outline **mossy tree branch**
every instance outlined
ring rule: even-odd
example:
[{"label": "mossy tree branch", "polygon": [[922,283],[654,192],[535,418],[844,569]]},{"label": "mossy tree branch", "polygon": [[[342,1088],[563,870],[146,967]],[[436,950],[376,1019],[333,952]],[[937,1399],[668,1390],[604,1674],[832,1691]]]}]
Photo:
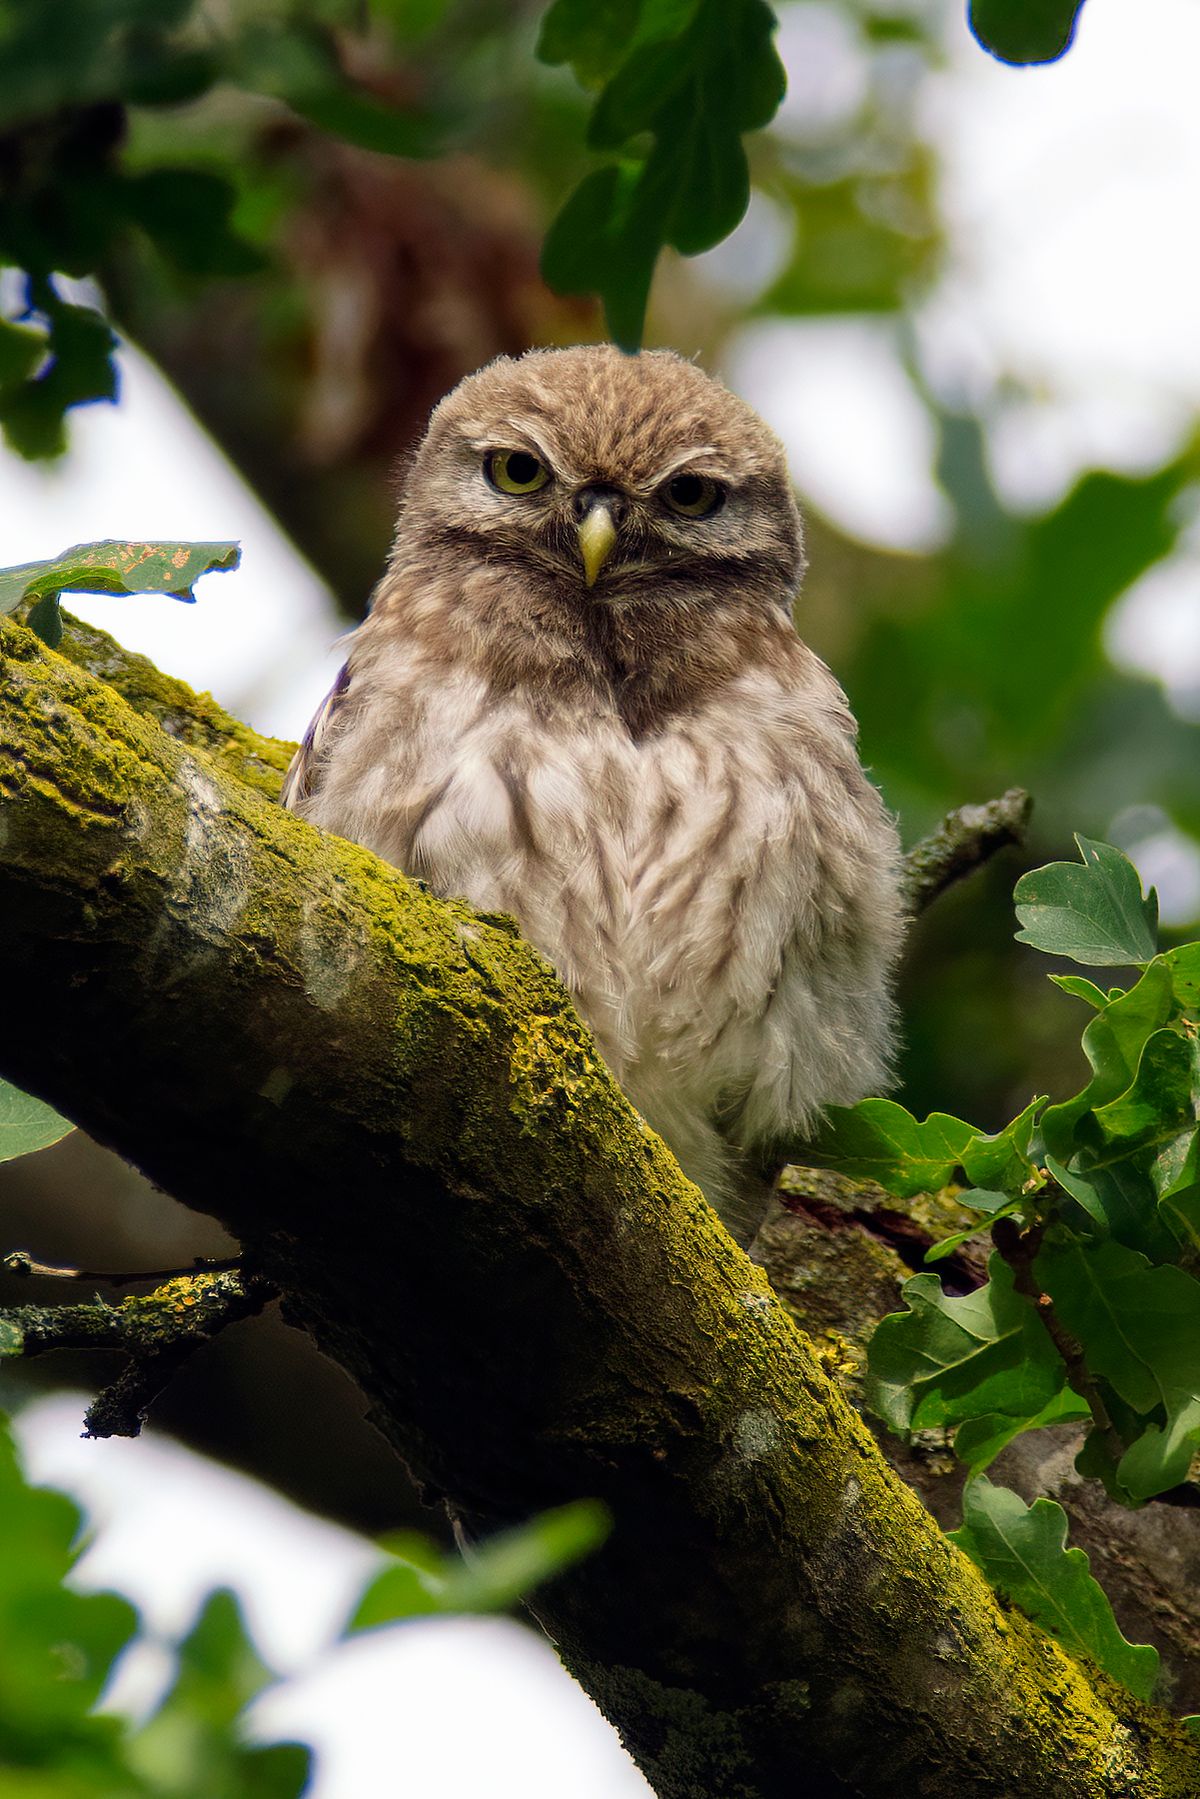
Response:
[{"label": "mossy tree branch", "polygon": [[179,1275],[146,1295],[130,1297],[113,1306],[98,1296],[94,1301],[56,1306],[19,1306],[0,1311],[0,1354],[34,1356],[65,1348],[119,1351],[128,1361],[118,1380],[99,1394],[85,1415],[85,1432],[93,1437],[137,1436],[148,1408],[184,1361],[231,1323],[258,1313],[276,1293],[269,1283],[234,1270]]},{"label": "mossy tree branch", "polygon": [[471,1532],[492,1529],[573,1497],[601,1497],[617,1522],[604,1550],[542,1593],[537,1609],[572,1669],[614,1720],[663,1799],[853,1794],[1094,1799],[1129,1791],[1181,1799],[1200,1788],[1200,1746],[1001,1607],[886,1462],[768,1286],[615,1088],[560,986],[505,922],[439,901],[356,847],[315,833],[138,713],[10,622],[0,630],[0,975],[9,1003],[2,1069],[241,1236],[297,1321],[360,1381],[379,1423],[430,1493],[445,1496]]},{"label": "mossy tree branch", "polygon": [[949,886],[978,869],[1002,848],[1023,841],[1033,807],[1032,797],[1024,789],[1014,788],[997,798],[979,805],[962,806],[947,814],[937,829],[915,846],[906,859],[905,886],[910,911],[920,913]]}]

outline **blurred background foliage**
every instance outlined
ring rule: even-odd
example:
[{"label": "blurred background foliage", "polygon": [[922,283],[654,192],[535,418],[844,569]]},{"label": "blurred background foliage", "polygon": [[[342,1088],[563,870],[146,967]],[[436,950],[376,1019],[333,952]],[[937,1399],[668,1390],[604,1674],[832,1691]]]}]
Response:
[{"label": "blurred background foliage", "polygon": [[[1061,1094],[1079,1085],[1078,1020],[1036,959],[1011,941],[1011,884],[1022,867],[1070,853],[1070,832],[1137,846],[1152,837],[1200,845],[1200,730],[1170,705],[1160,684],[1116,665],[1104,633],[1118,601],[1149,570],[1172,557],[1197,509],[1197,447],[1191,440],[1157,469],[1095,469],[1045,512],[1019,511],[997,492],[986,451],[987,412],[1027,396],[1013,371],[970,399],[940,376],[921,311],[943,274],[948,236],[939,171],[923,103],[959,0],[829,0],[777,8],[787,19],[820,15],[851,46],[857,71],[848,103],[829,105],[817,72],[793,63],[789,101],[772,118],[780,90],[758,0],[0,0],[0,421],[12,452],[34,458],[59,454],[70,436],[70,407],[114,395],[127,338],[154,360],[327,582],[348,619],[360,616],[388,548],[396,469],[434,404],[465,373],[496,355],[605,334],[600,288],[614,327],[634,336],[653,263],[644,341],[682,349],[719,373],[742,332],[783,319],[873,318],[889,322],[937,442],[947,526],[935,550],[890,553],[839,531],[804,494],[811,568],[796,614],[803,633],[834,666],[862,723],[864,755],[912,841],[947,809],[1023,784],[1036,795],[1035,833],[1022,858],[1012,856],[941,902],[914,930],[903,986],[906,1047],[898,1096],[917,1114],[938,1107],[994,1129],[1037,1092]],[[411,1511],[403,1476],[360,1418],[350,1386],[291,1333],[259,1320],[238,1326],[183,1373],[155,1415],[199,1445],[254,1467],[311,1506],[376,1529]],[[88,1266],[155,1265],[228,1249],[218,1232],[142,1186],[115,1160],[75,1137],[4,1174],[10,1243]],[[1063,48],[1080,8],[976,5],[974,22],[1034,36],[994,46],[1016,61]],[[697,251],[736,224],[748,194],[771,253],[733,268]],[[691,178],[676,152],[698,109],[723,174],[676,205]],[[687,37],[687,101],[660,78]],[[93,1372],[75,1363],[18,1377],[80,1380]],[[1195,924],[1177,905],[1166,940]],[[723,37],[722,5],[740,21]]]},{"label": "blurred background foliage", "polygon": [[[81,1510],[65,1494],[28,1484],[0,1414],[0,1790],[7,1799],[297,1799],[309,1786],[313,1752],[302,1744],[263,1742],[250,1710],[277,1678],[258,1654],[233,1591],[211,1592],[179,1640],[157,1638],[127,1599],[108,1591],[75,1591],[67,1584],[87,1542]],[[429,1540],[410,1532],[390,1539],[340,1630],[342,1640],[410,1619],[503,1611],[604,1541],[609,1521],[601,1508],[586,1501],[553,1511],[476,1546],[469,1566],[456,1552],[445,1558]],[[94,1710],[125,1651],[141,1658],[136,1717]]]}]

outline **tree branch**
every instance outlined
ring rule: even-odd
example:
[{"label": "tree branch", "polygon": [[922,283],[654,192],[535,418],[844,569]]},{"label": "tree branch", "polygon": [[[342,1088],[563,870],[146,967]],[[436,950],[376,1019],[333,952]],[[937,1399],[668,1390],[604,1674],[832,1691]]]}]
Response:
[{"label": "tree branch", "polygon": [[947,814],[938,828],[915,846],[905,859],[905,889],[910,912],[922,913],[946,888],[980,867],[1002,847],[1022,842],[1034,804],[1031,796],[1024,789],[1015,788],[984,804],[962,807]]},{"label": "tree branch", "polygon": [[792,1799],[801,1780],[810,1794],[1040,1795],[1084,1799],[1135,1789],[1180,1799],[1200,1787],[1200,1747],[1165,1717],[1079,1665],[1016,1613],[1007,1613],[890,1468],[768,1286],[615,1087],[562,989],[506,922],[439,901],[356,846],[322,836],[233,780],[11,623],[0,628],[0,974],[10,1011],[3,1070],[249,1242],[292,1316],[360,1381],[379,1423],[431,1494],[446,1495],[471,1531],[492,1529],[580,1495],[604,1499],[617,1522],[606,1548],[543,1592],[537,1607],[568,1665],[614,1720],[663,1799]]},{"label": "tree branch", "polygon": [[146,1295],[128,1298],[114,1307],[104,1301],[51,1307],[21,1306],[0,1311],[0,1354],[35,1356],[59,1349],[118,1350],[129,1358],[129,1365],[116,1382],[101,1393],[85,1415],[85,1433],[94,1437],[137,1436],[149,1406],[186,1359],[231,1323],[258,1313],[277,1292],[268,1282],[231,1271],[183,1275]]},{"label": "tree branch", "polygon": [[64,633],[58,652],[63,658],[113,687],[140,716],[154,719],[178,744],[203,752],[223,769],[268,798],[276,798],[296,745],[261,735],[228,713],[206,693],[198,694],[183,682],[162,673],[148,658],[126,649],[109,634],[64,611]]}]

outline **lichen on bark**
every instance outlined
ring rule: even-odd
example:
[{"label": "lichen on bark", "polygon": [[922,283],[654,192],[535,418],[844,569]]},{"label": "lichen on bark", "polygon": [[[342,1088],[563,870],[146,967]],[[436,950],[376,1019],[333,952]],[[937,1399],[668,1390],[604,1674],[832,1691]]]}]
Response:
[{"label": "lichen on bark", "polygon": [[1180,1799],[1200,1789],[1200,1748],[1170,1721],[1076,1663],[1018,1614],[1007,1614],[893,1471],[777,1298],[612,1082],[563,990],[508,924],[439,900],[353,845],[321,837],[10,622],[0,627],[0,977],[21,1030],[5,1039],[2,1068],[246,1240],[292,1316],[360,1381],[378,1421],[429,1492],[445,1496],[470,1532],[508,1524],[571,1497],[603,1498],[617,1523],[603,1551],[542,1591],[536,1606],[566,1660],[600,1699],[665,1797],[842,1793],[1100,1798],[1126,1792]]}]

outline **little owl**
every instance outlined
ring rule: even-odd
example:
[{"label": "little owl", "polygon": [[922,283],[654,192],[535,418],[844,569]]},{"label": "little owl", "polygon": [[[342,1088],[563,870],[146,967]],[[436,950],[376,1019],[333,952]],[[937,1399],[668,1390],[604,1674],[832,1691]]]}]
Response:
[{"label": "little owl", "polygon": [[359,842],[442,894],[512,915],[570,990],[618,1081],[741,1241],[758,1226],[775,1149],[814,1125],[825,1102],[852,1103],[886,1079],[892,1018],[889,984],[901,929],[895,829],[856,757],[856,726],[835,679],[795,632],[790,614],[803,564],[799,519],[779,442],[745,403],[675,354],[582,347],[498,360],[465,380],[437,407],[407,474],[391,560],[342,672],[290,769],[283,802],[317,825]]}]

